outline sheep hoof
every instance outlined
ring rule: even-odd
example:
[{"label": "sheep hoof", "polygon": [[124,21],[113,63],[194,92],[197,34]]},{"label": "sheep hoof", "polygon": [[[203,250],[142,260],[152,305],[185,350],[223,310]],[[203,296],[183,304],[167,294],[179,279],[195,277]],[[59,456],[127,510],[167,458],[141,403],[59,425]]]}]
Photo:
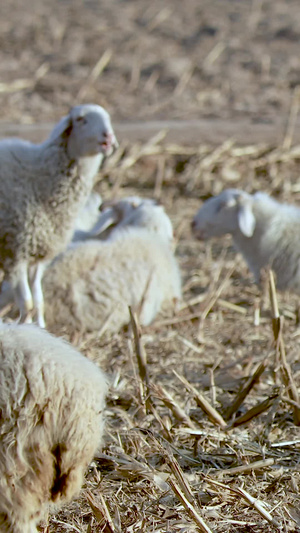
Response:
[{"label": "sheep hoof", "polygon": [[37,323],[40,328],[44,329],[46,328],[46,324],[44,318],[42,317],[38,317]]},{"label": "sheep hoof", "polygon": [[23,324],[30,324],[34,321],[32,319],[33,313],[33,311],[31,310],[25,313],[21,313],[19,318],[18,323]]}]

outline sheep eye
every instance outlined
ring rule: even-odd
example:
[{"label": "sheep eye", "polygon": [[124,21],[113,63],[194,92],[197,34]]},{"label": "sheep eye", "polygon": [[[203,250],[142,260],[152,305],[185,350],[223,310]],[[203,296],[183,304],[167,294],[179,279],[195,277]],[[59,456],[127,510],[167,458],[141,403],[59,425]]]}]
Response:
[{"label": "sheep eye", "polygon": [[86,124],[87,121],[85,117],[84,116],[80,116],[76,118],[76,121],[82,124]]},{"label": "sheep eye", "polygon": [[216,214],[218,214],[226,205],[225,203],[221,203],[217,206],[216,210]]}]

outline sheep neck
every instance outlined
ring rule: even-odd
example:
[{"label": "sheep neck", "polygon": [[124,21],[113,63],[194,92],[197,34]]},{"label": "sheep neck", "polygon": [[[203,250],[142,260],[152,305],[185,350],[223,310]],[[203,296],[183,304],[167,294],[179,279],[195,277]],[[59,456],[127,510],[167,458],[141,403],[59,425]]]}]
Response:
[{"label": "sheep neck", "polygon": [[271,265],[276,258],[278,244],[282,239],[287,227],[291,224],[299,225],[300,211],[285,205],[279,204],[271,199],[263,198],[263,201],[255,201],[253,204],[253,211],[256,221],[255,231],[252,237],[247,237],[238,230],[233,235],[234,243],[238,251],[242,253],[247,262],[250,269],[253,273],[257,282],[259,281],[261,268]]},{"label": "sheep neck", "polygon": [[94,178],[99,168],[103,155],[99,154],[96,156],[81,158],[77,160],[72,160],[68,157],[66,149],[57,149],[57,144],[53,143],[44,143],[39,146],[37,161],[41,172],[37,172],[34,177],[34,187],[36,196],[46,209],[50,208],[55,214],[56,208],[60,213],[63,205],[65,211],[70,213],[71,219],[75,218],[80,208],[87,198],[94,184]]}]

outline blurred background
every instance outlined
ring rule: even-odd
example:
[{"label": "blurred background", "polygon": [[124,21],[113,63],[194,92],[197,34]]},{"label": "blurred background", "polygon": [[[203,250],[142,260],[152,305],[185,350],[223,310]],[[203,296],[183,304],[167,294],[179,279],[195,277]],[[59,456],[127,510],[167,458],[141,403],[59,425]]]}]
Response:
[{"label": "blurred background", "polygon": [[20,0],[2,0],[0,10],[0,84],[1,120],[26,124],[44,121],[54,122],[75,103],[94,102],[104,106],[110,111],[115,122],[131,122],[147,120],[194,120],[202,118],[210,119],[235,120],[245,117],[252,122],[268,124],[288,115],[294,91],[300,81],[300,62],[299,47],[300,29],[299,2],[295,0],[167,0],[101,0],[31,0],[30,4]]}]

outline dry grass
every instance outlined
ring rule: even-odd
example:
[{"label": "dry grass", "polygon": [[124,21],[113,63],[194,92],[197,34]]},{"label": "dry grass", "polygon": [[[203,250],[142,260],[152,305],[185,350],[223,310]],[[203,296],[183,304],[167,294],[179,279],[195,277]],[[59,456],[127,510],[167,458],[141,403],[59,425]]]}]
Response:
[{"label": "dry grass", "polygon": [[[112,385],[108,400],[105,444],[91,465],[79,497],[44,524],[43,532],[168,533],[200,531],[235,532],[300,531],[300,468],[299,387],[300,383],[299,328],[299,297],[291,294],[278,294],[267,286],[257,289],[243,261],[233,251],[230,238],[204,243],[193,241],[188,224],[202,201],[226,187],[239,187],[248,191],[265,190],[277,198],[298,203],[300,199],[300,146],[293,146],[294,139],[299,137],[299,7],[297,2],[253,0],[249,2],[187,0],[183,2],[129,2],[33,1],[29,7],[19,0],[2,1],[0,65],[1,119],[30,125],[38,120],[57,121],[78,98],[99,103],[111,111],[115,121],[178,119],[187,121],[207,117],[203,127],[215,121],[222,130],[218,138],[228,138],[228,123],[245,118],[276,131],[278,146],[261,145],[239,146],[230,138],[220,146],[204,146],[197,137],[193,146],[164,144],[164,132],[142,145],[123,142],[105,170],[99,189],[104,197],[133,194],[161,198],[175,226],[176,250],[183,276],[184,300],[174,316],[160,316],[151,327],[140,329],[134,314],[129,329],[109,337],[106,330],[109,319],[93,334],[73,333],[68,339],[110,374]],[[236,138],[240,138],[245,123],[243,119]]]},{"label": "dry grass", "polygon": [[[42,120],[54,122],[64,114],[71,104],[82,100],[99,103],[113,112],[114,122],[140,120],[222,118],[226,121],[248,117],[255,121],[275,124],[278,117],[286,118],[292,99],[296,108],[299,82],[299,45],[298,0],[252,0],[236,2],[229,0],[190,0],[181,1],[171,0],[149,2],[145,0],[124,2],[119,0],[82,2],[82,0],[62,1],[31,0],[31,9],[23,0],[2,0],[0,26],[0,66],[1,120],[29,124]],[[294,125],[291,121],[286,143],[287,148]],[[295,124],[299,136],[299,125]]]},{"label": "dry grass", "polygon": [[297,395],[300,379],[298,297],[291,294],[276,294],[271,277],[261,290],[256,287],[242,259],[235,254],[229,238],[207,243],[195,242],[190,235],[189,222],[202,200],[228,186],[241,187],[249,191],[263,189],[279,198],[297,203],[299,196],[299,169],[300,147],[278,148],[267,146],[248,146],[241,148],[230,141],[217,148],[165,145],[160,137],[143,146],[122,145],[110,166],[103,170],[105,179],[98,186],[104,196],[136,194],[161,197],[174,223],[177,243],[177,255],[183,274],[184,300],[174,316],[159,316],[154,324],[141,330],[134,314],[129,329],[109,337],[99,323],[99,334],[73,335],[70,340],[111,375],[112,386],[108,400],[106,434],[103,450],[95,458],[87,474],[85,484],[78,498],[58,514],[51,517],[45,531],[52,532],[187,532],[198,531],[233,532],[300,531],[299,493],[300,481],[300,454],[299,399]]}]

